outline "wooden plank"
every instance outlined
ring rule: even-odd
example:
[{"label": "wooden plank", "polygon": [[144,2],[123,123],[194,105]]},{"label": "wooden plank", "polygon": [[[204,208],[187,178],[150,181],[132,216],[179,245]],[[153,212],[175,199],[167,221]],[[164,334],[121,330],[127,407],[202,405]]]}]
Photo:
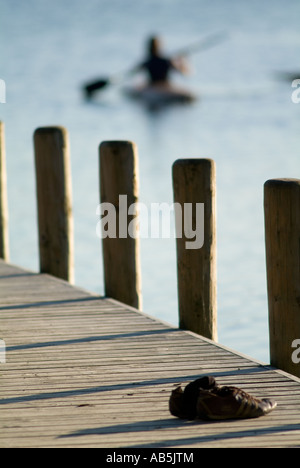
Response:
[{"label": "wooden plank", "polygon": [[217,297],[216,290],[217,286],[216,275],[216,174],[215,161],[208,159],[180,159],[173,164],[173,178],[174,200],[180,209],[175,209],[176,219],[178,290],[180,328],[193,331],[213,340],[217,341]]},{"label": "wooden plank", "polygon": [[299,353],[292,360],[293,348],[299,348],[300,344],[300,222],[300,179],[271,179],[264,184],[264,195],[267,269],[269,314],[270,348],[271,364],[300,377],[300,366],[297,362]]},{"label": "wooden plank", "polygon": [[[0,338],[5,340],[7,351],[6,364],[0,364],[0,447],[68,447],[73,448],[104,447],[195,448],[214,447],[300,447],[300,379],[250,359],[198,335],[177,329],[113,300],[100,298],[48,275],[35,275],[0,261]],[[259,397],[272,397],[278,401],[278,408],[268,416],[254,420],[211,422],[184,422],[172,417],[168,410],[169,394],[179,384],[184,385],[202,374],[213,374],[220,384],[236,385]]]},{"label": "wooden plank", "polygon": [[[132,142],[126,141],[105,141],[99,146],[100,168],[100,204],[101,225],[103,222],[102,237],[104,273],[105,283],[105,294],[131,306],[142,309],[141,275],[139,237],[137,226],[137,219],[138,213],[137,206],[139,194],[138,153],[136,145]],[[130,227],[134,226],[130,233]]]},{"label": "wooden plank", "polygon": [[7,188],[6,158],[5,149],[5,136],[4,123],[0,121],[0,258],[9,261],[9,243],[8,220],[8,211]]},{"label": "wooden plank", "polygon": [[39,235],[40,269],[41,273],[48,273],[68,281],[74,282],[74,253],[72,199],[72,188],[68,131],[62,127],[46,127],[37,129],[34,134],[36,177]]}]

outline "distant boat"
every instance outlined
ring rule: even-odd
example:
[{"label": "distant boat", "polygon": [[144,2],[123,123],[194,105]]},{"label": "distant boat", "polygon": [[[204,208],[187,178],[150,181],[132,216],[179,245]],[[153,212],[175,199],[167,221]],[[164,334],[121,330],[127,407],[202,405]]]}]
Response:
[{"label": "distant boat", "polygon": [[197,100],[197,96],[189,90],[178,87],[174,85],[168,84],[161,84],[157,85],[147,85],[136,87],[128,87],[124,88],[125,94],[131,98],[135,99],[152,108],[163,106],[171,104],[180,103],[184,104],[191,103]]}]

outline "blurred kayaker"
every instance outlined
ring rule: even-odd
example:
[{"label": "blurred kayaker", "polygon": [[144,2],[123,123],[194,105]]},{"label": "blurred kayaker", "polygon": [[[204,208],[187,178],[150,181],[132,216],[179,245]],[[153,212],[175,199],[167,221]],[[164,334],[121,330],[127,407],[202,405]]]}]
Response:
[{"label": "blurred kayaker", "polygon": [[155,36],[148,39],[147,53],[148,55],[145,61],[138,66],[137,69],[144,70],[148,76],[149,84],[154,85],[162,85],[169,84],[170,75],[172,71],[177,71],[183,74],[188,74],[188,69],[187,65],[183,59],[179,57],[174,59],[169,58],[165,56],[162,52],[162,48],[160,39]]}]

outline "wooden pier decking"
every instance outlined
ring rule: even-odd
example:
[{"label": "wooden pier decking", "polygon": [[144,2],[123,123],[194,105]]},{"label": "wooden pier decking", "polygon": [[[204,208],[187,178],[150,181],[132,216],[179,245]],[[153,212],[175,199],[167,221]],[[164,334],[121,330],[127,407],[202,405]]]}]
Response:
[{"label": "wooden pier decking", "polygon": [[[0,261],[0,338],[6,342],[6,363],[0,364],[0,447],[65,447],[142,448],[249,447],[300,447],[300,379],[260,364],[197,335],[176,329],[113,300],[101,298],[48,275],[34,274]],[[178,384],[185,384],[204,374],[214,375],[219,383],[235,385],[259,397],[273,397],[279,406],[270,414],[260,419],[217,422],[185,422],[172,417],[167,409],[171,390]]]}]

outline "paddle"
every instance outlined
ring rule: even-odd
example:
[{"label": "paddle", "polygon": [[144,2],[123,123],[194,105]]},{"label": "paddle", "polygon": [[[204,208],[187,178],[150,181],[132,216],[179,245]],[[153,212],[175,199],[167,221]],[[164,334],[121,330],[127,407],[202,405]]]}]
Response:
[{"label": "paddle", "polygon": [[[84,85],[83,89],[87,98],[91,98],[94,93],[95,92],[103,89],[110,85],[119,83],[131,76],[139,70],[139,66],[136,66],[122,73],[105,78],[103,77],[95,81],[88,83]],[[192,53],[202,51],[212,47],[224,41],[228,37],[226,33],[215,33],[217,34],[212,34],[203,39],[192,44],[178,51],[172,55],[173,59],[180,57],[186,56]]]}]

